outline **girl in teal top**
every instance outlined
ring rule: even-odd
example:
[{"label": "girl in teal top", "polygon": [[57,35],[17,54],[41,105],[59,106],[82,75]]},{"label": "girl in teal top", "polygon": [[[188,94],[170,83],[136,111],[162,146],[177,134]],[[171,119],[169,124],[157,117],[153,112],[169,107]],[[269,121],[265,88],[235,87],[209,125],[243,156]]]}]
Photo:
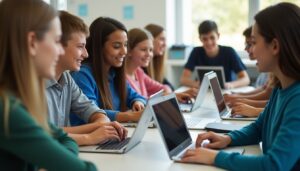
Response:
[{"label": "girl in teal top", "polygon": [[60,43],[61,31],[60,22],[56,11],[42,0],[5,0],[0,3],[0,42],[1,46],[0,51],[0,134],[0,162],[1,170],[22,170],[29,171],[42,169],[50,171],[81,170],[96,170],[95,166],[91,163],[82,161],[77,157],[78,149],[76,143],[61,130],[47,123],[47,113],[44,84],[44,78],[53,78],[55,75],[55,68],[58,57],[64,52]]},{"label": "girl in teal top", "polygon": [[[211,132],[198,135],[196,145],[199,148],[187,151],[182,160],[184,162],[200,163],[214,165],[230,170],[253,170],[257,171],[270,170],[274,171],[279,170],[300,170],[300,107],[299,103],[300,99],[300,7],[290,3],[281,3],[264,9],[255,16],[255,23],[252,32],[252,51],[257,60],[258,67],[260,72],[271,72],[280,80],[279,84],[274,89],[268,104],[265,109],[256,121],[240,130],[232,132],[226,135],[219,135]],[[255,144],[262,142],[263,154],[259,156],[246,156],[235,153],[230,154],[222,151],[212,150],[223,148],[227,146],[235,146]],[[202,142],[207,138],[210,142],[204,147],[200,147]]]}]

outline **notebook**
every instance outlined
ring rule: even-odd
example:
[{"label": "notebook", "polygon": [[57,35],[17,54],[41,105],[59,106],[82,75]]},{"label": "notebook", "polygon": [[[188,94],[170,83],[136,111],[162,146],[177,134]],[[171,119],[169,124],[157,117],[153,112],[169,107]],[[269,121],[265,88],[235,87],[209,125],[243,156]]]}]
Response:
[{"label": "notebook", "polygon": [[226,104],[222,93],[221,88],[219,84],[218,78],[215,72],[212,72],[207,75],[211,89],[213,93],[214,98],[217,106],[219,115],[221,119],[230,120],[256,120],[256,117],[246,117],[241,115],[233,116],[231,114],[231,110]]},{"label": "notebook", "polygon": [[97,145],[87,146],[83,146],[79,147],[79,151],[81,152],[85,152],[104,153],[113,153],[122,154],[127,152],[140,143],[148,127],[149,123],[153,117],[150,111],[148,110],[147,109],[147,105],[146,108],[143,112],[141,117],[136,128],[131,137],[124,140],[120,142],[116,141],[108,141],[105,143]]},{"label": "notebook", "polygon": [[[201,83],[200,90],[199,90],[196,98],[194,103],[190,103],[186,104],[187,103],[182,103],[178,104],[180,105],[180,110],[183,112],[191,112],[197,109],[201,106],[203,102],[209,86],[209,84],[207,76],[205,76],[205,73]],[[208,74],[207,72],[206,74]]]},{"label": "notebook", "polygon": [[[166,96],[157,98],[149,101],[149,105],[155,119],[158,128],[161,135],[170,159],[176,161],[180,161],[182,157],[186,150],[190,149],[195,148],[195,143],[193,142],[184,120],[184,118],[179,108],[176,98],[174,94],[171,94]],[[228,149],[228,152],[237,152],[242,154],[244,152],[244,148],[236,148]]]},{"label": "notebook", "polygon": [[224,88],[224,86],[226,82],[225,78],[225,74],[223,66],[196,66],[195,68],[197,73],[198,79],[201,80],[203,79],[205,74],[211,71],[214,71],[215,72],[217,76],[220,81],[220,85],[223,90]]}]

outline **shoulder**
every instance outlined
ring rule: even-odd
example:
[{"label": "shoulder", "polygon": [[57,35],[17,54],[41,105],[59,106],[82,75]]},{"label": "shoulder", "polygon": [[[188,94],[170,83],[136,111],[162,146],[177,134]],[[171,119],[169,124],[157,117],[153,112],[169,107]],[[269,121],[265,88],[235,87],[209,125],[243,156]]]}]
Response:
[{"label": "shoulder", "polygon": [[219,45],[220,48],[222,52],[227,53],[231,53],[229,54],[233,53],[237,53],[236,52],[232,47]]}]

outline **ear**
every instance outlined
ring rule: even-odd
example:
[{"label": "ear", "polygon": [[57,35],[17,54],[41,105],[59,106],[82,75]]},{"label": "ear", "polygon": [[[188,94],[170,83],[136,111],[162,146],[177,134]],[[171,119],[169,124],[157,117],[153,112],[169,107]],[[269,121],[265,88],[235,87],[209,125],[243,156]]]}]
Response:
[{"label": "ear", "polygon": [[271,46],[273,54],[274,55],[278,55],[279,54],[280,46],[280,45],[277,39],[275,37],[272,41]]},{"label": "ear", "polygon": [[220,33],[218,31],[217,33],[217,39],[221,38],[220,37]]},{"label": "ear", "polygon": [[36,56],[37,52],[37,48],[38,48],[37,44],[37,40],[36,35],[34,32],[29,32],[27,35],[27,39],[28,47],[30,55],[31,56]]}]

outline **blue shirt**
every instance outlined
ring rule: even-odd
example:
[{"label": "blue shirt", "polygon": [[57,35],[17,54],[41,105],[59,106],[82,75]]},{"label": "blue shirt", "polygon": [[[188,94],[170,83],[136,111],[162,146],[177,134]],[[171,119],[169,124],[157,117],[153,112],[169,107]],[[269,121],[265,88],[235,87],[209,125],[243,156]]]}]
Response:
[{"label": "blue shirt", "polygon": [[225,74],[225,79],[227,83],[236,79],[236,74],[246,69],[245,65],[242,62],[240,58],[233,48],[219,45],[219,53],[214,57],[208,57],[203,47],[195,47],[192,51],[186,64],[185,65],[185,69],[187,69],[193,72],[196,66],[223,66]]},{"label": "blue shirt", "polygon": [[[78,85],[89,99],[93,101],[100,107],[102,107],[102,102],[100,93],[93,75],[91,67],[85,64],[83,64],[79,72],[74,72],[71,74],[73,78]],[[114,82],[115,76],[115,70],[111,69],[108,76],[110,93],[112,97],[113,109],[114,110],[108,110],[104,109],[110,119],[110,120],[115,121],[116,119],[116,115],[121,109],[121,102]],[[140,95],[127,83],[126,82],[127,88],[127,97],[126,104],[129,110],[130,109],[131,109],[134,102],[136,101],[140,101],[145,104],[146,104],[146,99]]]},{"label": "blue shirt", "polygon": [[273,171],[281,170],[279,171],[292,170],[300,170],[300,107],[299,103],[300,99],[300,82],[295,82],[294,84],[284,89],[275,88],[269,101],[265,109],[256,121],[240,130],[228,133],[232,140],[231,145],[235,146],[257,144],[262,140],[263,154],[259,156],[245,156],[235,153],[229,154],[222,151],[217,154],[215,161],[215,165],[229,170],[235,170],[264,171],[268,170]]}]

